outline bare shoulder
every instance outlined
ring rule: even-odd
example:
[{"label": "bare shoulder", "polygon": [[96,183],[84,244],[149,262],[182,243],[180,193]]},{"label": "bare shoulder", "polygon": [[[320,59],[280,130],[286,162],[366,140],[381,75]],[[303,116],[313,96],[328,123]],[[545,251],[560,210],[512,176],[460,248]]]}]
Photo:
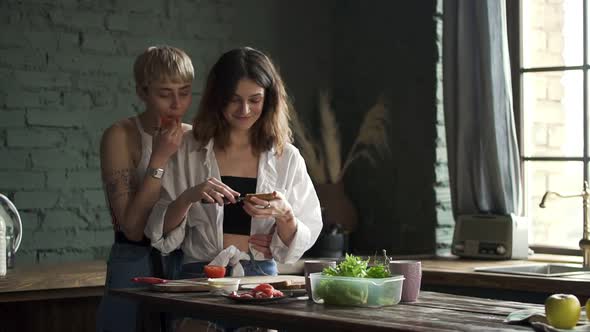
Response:
[{"label": "bare shoulder", "polygon": [[134,134],[136,130],[135,125],[131,119],[123,119],[114,123],[108,128],[104,131],[102,136],[101,145],[107,144],[112,142],[116,142],[120,145],[122,141],[128,141]]},{"label": "bare shoulder", "polygon": [[117,206],[120,202],[124,205],[129,196],[133,194],[137,188],[136,173],[136,168],[134,163],[133,154],[134,135],[136,135],[136,127],[131,119],[123,119],[115,123],[104,131],[101,142],[100,155],[102,178],[111,206]]},{"label": "bare shoulder", "polygon": [[100,151],[101,167],[104,172],[108,173],[114,169],[125,168],[133,168],[132,150],[131,147],[134,141],[134,137],[136,129],[134,123],[129,119],[124,119],[116,122],[104,131],[101,141]]}]

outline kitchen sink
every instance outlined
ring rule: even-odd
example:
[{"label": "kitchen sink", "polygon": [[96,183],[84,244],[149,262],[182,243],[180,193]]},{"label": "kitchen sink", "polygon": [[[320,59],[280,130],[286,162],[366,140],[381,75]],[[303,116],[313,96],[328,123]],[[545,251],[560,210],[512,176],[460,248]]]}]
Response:
[{"label": "kitchen sink", "polygon": [[474,271],[479,272],[484,272],[521,275],[544,277],[556,277],[582,275],[590,273],[590,268],[584,268],[579,264],[566,264],[544,263],[540,263],[538,264],[529,264],[506,266],[484,267],[480,267],[474,268]]}]

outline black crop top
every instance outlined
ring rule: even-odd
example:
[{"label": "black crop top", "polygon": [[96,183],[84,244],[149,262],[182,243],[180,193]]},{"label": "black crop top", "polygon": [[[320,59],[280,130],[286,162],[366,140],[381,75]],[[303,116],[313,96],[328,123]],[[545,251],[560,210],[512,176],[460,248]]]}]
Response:
[{"label": "black crop top", "polygon": [[[251,216],[244,211],[242,204],[227,204],[224,208],[223,232],[226,233],[244,235],[250,235],[251,229]],[[256,193],[256,188],[257,178],[253,178],[229,176],[221,176],[221,181],[244,196],[249,193]]]}]

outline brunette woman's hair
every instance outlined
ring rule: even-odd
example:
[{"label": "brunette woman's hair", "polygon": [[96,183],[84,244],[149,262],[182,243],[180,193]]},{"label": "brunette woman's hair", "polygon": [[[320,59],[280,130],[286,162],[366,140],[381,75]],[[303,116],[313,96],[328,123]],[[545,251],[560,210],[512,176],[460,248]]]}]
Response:
[{"label": "brunette woman's hair", "polygon": [[240,79],[249,79],[253,81],[264,89],[264,102],[262,112],[259,118],[252,127],[250,141],[255,152],[259,153],[270,150],[274,146],[280,156],[285,145],[292,142],[292,134],[289,124],[291,105],[282,80],[271,60],[264,53],[249,47],[242,47],[224,53],[215,64],[209,73],[204,91],[197,114],[193,121],[193,132],[195,138],[203,148],[212,137],[217,147],[225,148],[229,143],[229,124],[223,115],[224,110],[235,93]]}]

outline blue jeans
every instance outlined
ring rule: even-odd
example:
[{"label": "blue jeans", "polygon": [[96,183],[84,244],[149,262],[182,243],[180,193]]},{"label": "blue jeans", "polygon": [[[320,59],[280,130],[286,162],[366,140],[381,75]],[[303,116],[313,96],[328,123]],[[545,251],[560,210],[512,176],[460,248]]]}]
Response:
[{"label": "blue jeans", "polygon": [[132,278],[138,276],[149,276],[153,275],[153,268],[151,262],[150,253],[151,247],[122,243],[115,243],[111,248],[109,259],[107,263],[107,273],[105,285],[105,292],[97,312],[97,331],[103,332],[128,331],[136,331],[137,315],[139,310],[139,306],[135,301],[107,294],[109,289],[122,288],[135,288],[144,286],[130,282]]},{"label": "blue jeans", "polygon": [[[105,285],[105,292],[97,311],[97,315],[96,330],[102,332],[133,331],[137,330],[137,317],[139,310],[139,305],[135,300],[126,299],[116,296],[112,296],[108,294],[109,289],[146,287],[143,285],[131,282],[131,278],[139,276],[154,276],[154,269],[150,252],[155,249],[149,246],[144,246],[125,243],[113,243],[107,265],[107,273]],[[167,256],[162,256],[162,262],[164,273],[164,277],[171,278],[179,274],[180,264],[182,258],[180,250]]]},{"label": "blue jeans", "polygon": [[180,279],[180,273],[182,265],[183,253],[180,249],[178,249],[166,256],[161,256],[163,271],[163,278],[168,279]]},{"label": "blue jeans", "polygon": [[[277,266],[274,260],[257,261],[253,260],[243,260],[239,262],[243,267],[245,276],[259,276],[270,275],[274,276],[278,274]],[[180,279],[193,278],[202,278],[206,277],[204,270],[204,266],[208,264],[204,262],[198,262],[194,263],[183,264],[180,271]],[[226,276],[231,276],[232,268],[228,267],[226,272]]]}]

